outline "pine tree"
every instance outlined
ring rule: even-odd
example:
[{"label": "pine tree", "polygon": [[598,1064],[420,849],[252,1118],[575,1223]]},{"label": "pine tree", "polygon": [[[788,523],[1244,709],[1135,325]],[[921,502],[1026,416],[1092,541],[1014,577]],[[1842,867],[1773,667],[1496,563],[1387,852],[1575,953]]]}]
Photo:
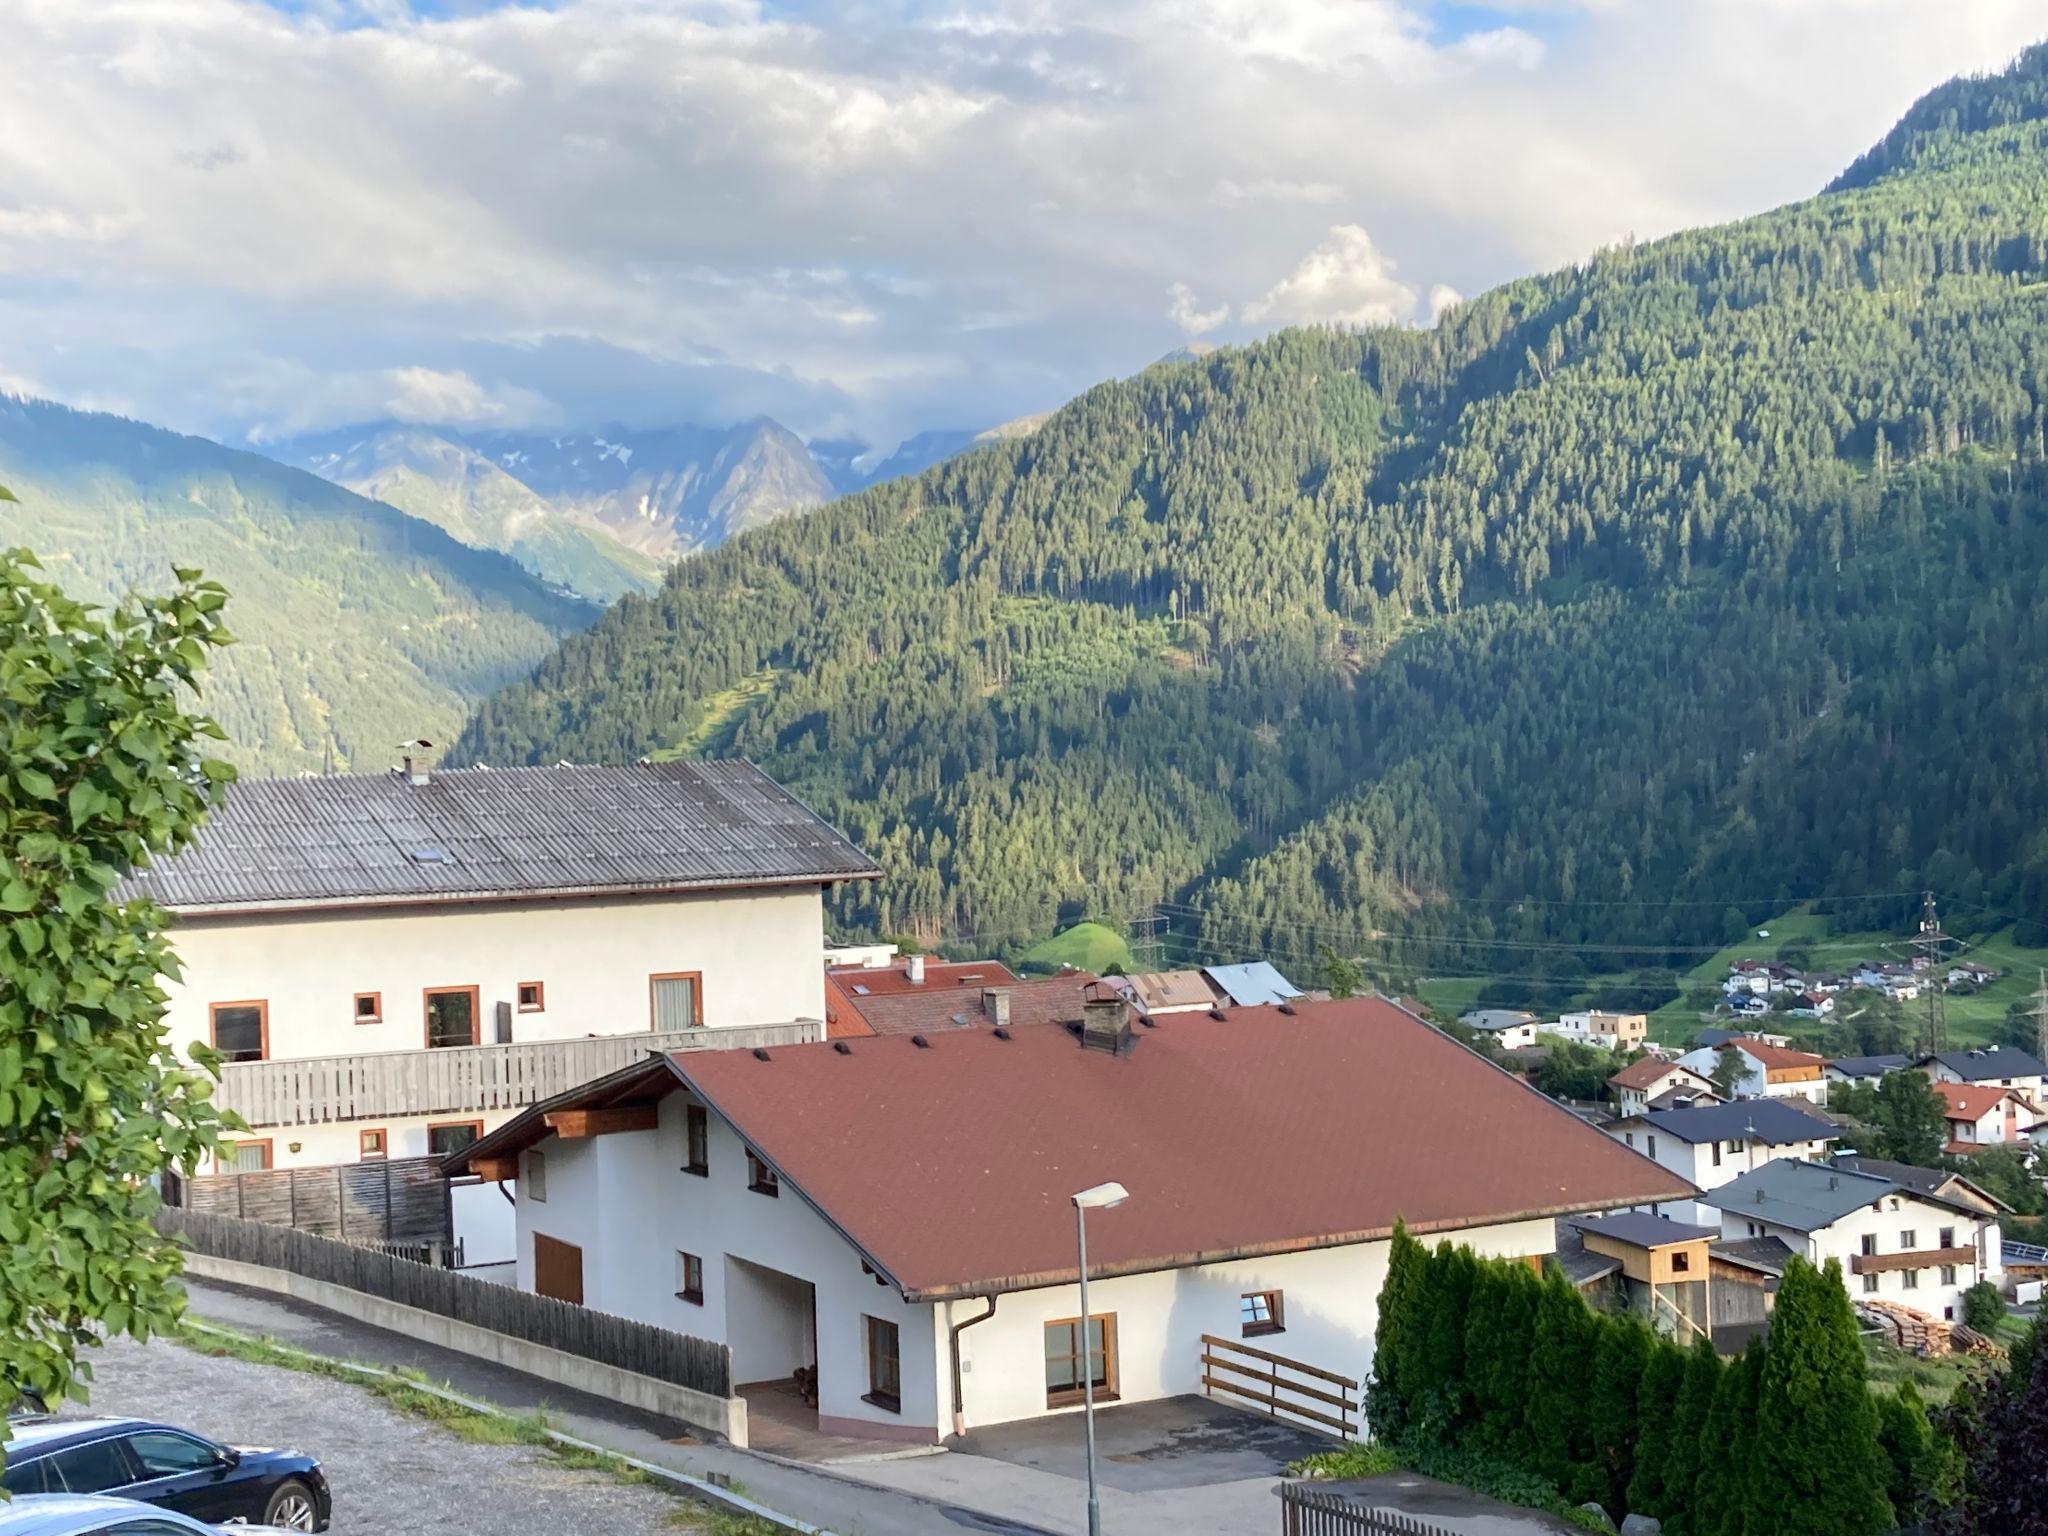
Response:
[{"label": "pine tree", "polygon": [[[1725,1442],[1710,1439],[1710,1416],[1714,1410],[1726,1371],[1710,1340],[1702,1337],[1683,1355],[1683,1375],[1672,1412],[1667,1451],[1661,1469],[1658,1506],[1645,1506],[1647,1512],[1660,1517],[1671,1536],[1700,1536],[1704,1528],[1694,1523],[1695,1498],[1709,1450]],[[1733,1432],[1730,1425],[1721,1432]]]},{"label": "pine tree", "polygon": [[1406,1431],[1410,1396],[1416,1385],[1405,1368],[1414,1357],[1415,1342],[1427,1296],[1431,1256],[1408,1231],[1403,1221],[1397,1221],[1390,1243],[1388,1269],[1379,1298],[1374,1340],[1373,1371],[1366,1398],[1367,1419],[1376,1439],[1396,1442]]},{"label": "pine tree", "polygon": [[1823,1271],[1796,1257],[1787,1267],[1774,1309],[1759,1393],[1751,1471],[1750,1531],[1778,1536],[1875,1536],[1892,1528],[1892,1509],[1885,1495],[1886,1471],[1877,1431],[1877,1412],[1866,1383],[1865,1358],[1838,1262],[1831,1260]]},{"label": "pine tree", "polygon": [[1592,1456],[1578,1466],[1573,1494],[1578,1501],[1598,1501],[1618,1522],[1627,1511],[1627,1491],[1632,1478],[1642,1380],[1652,1352],[1654,1337],[1648,1327],[1634,1317],[1601,1317],[1597,1320],[1591,1395],[1586,1407]]},{"label": "pine tree", "polygon": [[1879,1438],[1889,1470],[1887,1491],[1897,1520],[1903,1524],[1919,1520],[1934,1481],[1936,1454],[1932,1427],[1924,1404],[1914,1384],[1907,1380],[1894,1393],[1878,1396]]},{"label": "pine tree", "polygon": [[1564,1273],[1553,1268],[1546,1276],[1537,1305],[1531,1339],[1525,1414],[1529,1444],[1529,1467],[1561,1490],[1573,1484],[1574,1469],[1587,1459],[1590,1443],[1585,1400],[1592,1372],[1592,1334],[1595,1317]]},{"label": "pine tree", "polygon": [[1467,1448],[1518,1465],[1529,1455],[1525,1411],[1537,1302],[1543,1290],[1542,1280],[1523,1263],[1499,1260],[1484,1262],[1475,1281],[1466,1337],[1467,1373],[1474,1399]]},{"label": "pine tree", "polygon": [[1632,1476],[1624,1498],[1628,1509],[1661,1517],[1666,1507],[1663,1476],[1671,1454],[1681,1391],[1687,1375],[1688,1354],[1676,1346],[1660,1339],[1644,1370],[1639,1395],[1638,1428]]},{"label": "pine tree", "polygon": [[1466,1334],[1478,1263],[1468,1247],[1440,1244],[1429,1267],[1430,1281],[1426,1328],[1422,1329],[1413,1401],[1419,1406],[1411,1415],[1410,1434],[1421,1433],[1437,1444],[1452,1445],[1469,1412],[1470,1391],[1466,1376]]},{"label": "pine tree", "polygon": [[1678,1502],[1675,1487],[1668,1493],[1673,1505],[1666,1528],[1680,1536],[1769,1536],[1769,1528],[1751,1534],[1747,1527],[1747,1510],[1752,1472],[1750,1457],[1754,1442],[1754,1420],[1764,1355],[1762,1341],[1753,1339],[1745,1353],[1720,1372],[1696,1451],[1698,1468],[1689,1510]]}]

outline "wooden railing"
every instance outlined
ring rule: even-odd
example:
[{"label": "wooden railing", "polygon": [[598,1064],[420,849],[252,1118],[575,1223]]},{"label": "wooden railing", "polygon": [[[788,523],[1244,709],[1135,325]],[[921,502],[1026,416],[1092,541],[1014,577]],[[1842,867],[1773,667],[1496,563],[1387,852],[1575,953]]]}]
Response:
[{"label": "wooden railing", "polygon": [[1206,1395],[1222,1394],[1252,1403],[1271,1416],[1299,1419],[1349,1440],[1359,1435],[1358,1382],[1345,1376],[1235,1341],[1205,1334],[1201,1336],[1202,1383]]},{"label": "wooden railing", "polygon": [[1855,1254],[1850,1256],[1850,1272],[1857,1275],[1929,1268],[1947,1265],[1973,1265],[1976,1261],[1976,1249],[1970,1246],[1951,1247],[1873,1255]]},{"label": "wooden railing", "polygon": [[1321,1489],[1303,1483],[1283,1483],[1279,1490],[1283,1509],[1282,1536],[1454,1536],[1450,1530],[1392,1510],[1362,1505],[1333,1490]]},{"label": "wooden railing", "polygon": [[788,1023],[635,1033],[552,1040],[225,1064],[215,1101],[241,1115],[251,1127],[298,1125],[524,1107],[643,1059],[649,1052],[785,1047],[824,1039],[824,1024],[812,1019]]}]

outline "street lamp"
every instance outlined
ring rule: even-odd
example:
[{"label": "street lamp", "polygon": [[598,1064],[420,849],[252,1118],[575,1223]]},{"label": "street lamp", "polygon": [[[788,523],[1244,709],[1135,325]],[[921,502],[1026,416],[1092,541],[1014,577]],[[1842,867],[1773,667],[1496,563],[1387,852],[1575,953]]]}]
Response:
[{"label": "street lamp", "polygon": [[1086,1446],[1088,1536],[1100,1536],[1101,1529],[1097,1488],[1093,1388],[1092,1339],[1087,1292],[1088,1274],[1085,1218],[1088,1210],[1114,1208],[1128,1199],[1128,1192],[1120,1183],[1108,1182],[1084,1190],[1071,1197],[1076,1210],[1080,1295],[1081,1366],[1083,1379]]}]

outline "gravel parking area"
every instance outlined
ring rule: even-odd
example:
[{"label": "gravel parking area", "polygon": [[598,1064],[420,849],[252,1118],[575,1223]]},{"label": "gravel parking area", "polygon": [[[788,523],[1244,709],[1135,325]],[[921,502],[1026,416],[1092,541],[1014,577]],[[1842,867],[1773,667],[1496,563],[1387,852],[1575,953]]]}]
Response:
[{"label": "gravel parking area", "polygon": [[417,1532],[496,1532],[582,1536],[706,1530],[700,1508],[658,1487],[623,1483],[605,1473],[572,1469],[534,1446],[476,1444],[442,1427],[402,1414],[367,1389],[294,1370],[211,1356],[162,1340],[143,1347],[122,1339],[90,1354],[96,1370],[90,1411],[154,1418],[182,1425],[227,1443],[295,1447],[319,1458],[334,1488],[334,1532],[344,1536],[389,1536]]}]

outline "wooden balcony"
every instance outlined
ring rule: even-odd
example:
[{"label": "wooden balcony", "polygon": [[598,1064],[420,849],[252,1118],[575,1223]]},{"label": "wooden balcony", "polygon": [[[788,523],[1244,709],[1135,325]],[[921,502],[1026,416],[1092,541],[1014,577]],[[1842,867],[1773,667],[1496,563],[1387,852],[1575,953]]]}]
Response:
[{"label": "wooden balcony", "polygon": [[1976,1264],[1976,1250],[1970,1245],[1873,1255],[1856,1254],[1849,1257],[1851,1274],[1862,1274],[1933,1268],[1946,1265],[1962,1266]]},{"label": "wooden balcony", "polygon": [[226,1064],[214,1099],[221,1107],[238,1112],[251,1127],[304,1125],[417,1115],[467,1113],[524,1107],[643,1059],[649,1052],[786,1047],[824,1039],[826,1027],[818,1020],[799,1020],[787,1023],[636,1033],[554,1040]]}]

